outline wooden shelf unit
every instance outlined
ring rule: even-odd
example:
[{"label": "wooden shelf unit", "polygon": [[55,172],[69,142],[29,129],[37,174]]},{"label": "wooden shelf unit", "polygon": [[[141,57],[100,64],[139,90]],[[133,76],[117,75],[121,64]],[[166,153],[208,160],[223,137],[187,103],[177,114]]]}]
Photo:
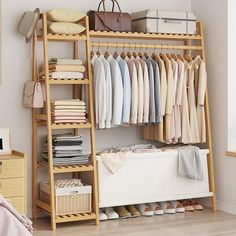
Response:
[{"label": "wooden shelf unit", "polygon": [[[47,31],[47,17],[45,13],[42,13],[40,19],[41,23],[42,21],[43,34],[39,36],[35,35],[33,40],[34,66],[37,60],[36,50],[37,46],[37,40],[43,42],[44,65],[45,71],[45,78],[42,82],[45,84],[46,96],[46,114],[39,113],[38,109],[33,109],[33,218],[37,219],[40,211],[43,211],[50,215],[51,219],[51,228],[55,231],[57,223],[69,222],[85,220],[95,220],[97,226],[99,223],[98,195],[97,190],[97,174],[96,159],[94,119],[92,76],[90,60],[90,47],[89,24],[87,16],[82,19],[80,23],[84,25],[86,29],[82,35],[69,35],[49,34]],[[92,212],[90,213],[57,216],[55,210],[56,208],[54,182],[55,174],[68,173],[74,174],[80,172],[89,172],[92,176]],[[90,129],[91,159],[91,163],[86,165],[79,165],[57,166],[53,166],[53,158],[52,135],[54,130],[59,130],[70,129],[75,133],[76,133],[78,129]],[[78,98],[78,85],[85,85],[88,92],[88,101],[89,105],[87,123],[70,123],[54,124],[51,119],[51,97],[50,93],[51,89],[51,85],[73,85],[73,98]],[[73,44],[73,54],[74,59],[78,59],[79,40],[86,46],[87,69],[87,78],[79,80],[69,79],[58,80],[49,78],[49,70],[48,43],[49,41],[56,42],[68,42]],[[50,190],[50,204],[45,203],[39,199],[38,178],[38,173],[40,167],[48,170]],[[47,130],[48,150],[48,163],[41,162],[38,158],[38,128],[41,126],[46,126]]]},{"label": "wooden shelf unit", "polygon": [[[132,48],[139,49],[158,49],[179,50],[183,50],[187,55],[193,51],[197,51],[200,56],[206,61],[203,28],[202,22],[197,22],[197,35],[175,34],[170,34],[148,33],[115,32],[97,31],[90,31],[90,37],[91,39],[90,44],[91,48],[95,47],[102,48],[100,47],[108,48],[110,47],[115,48],[119,48],[128,49]],[[212,204],[212,210],[216,212],[216,195],[215,190],[214,169],[213,160],[212,143],[211,130],[210,115],[209,106],[208,91],[206,92],[205,105],[206,124],[207,134],[207,146],[209,150],[208,159],[209,188],[212,194],[210,196]],[[151,132],[146,128],[149,126],[144,126],[143,131],[143,139],[153,140],[146,136],[153,137],[154,126]],[[120,41],[114,43],[114,40],[108,42],[109,39],[116,39]],[[143,40],[139,43],[132,42],[132,40]],[[151,44],[149,43],[152,39],[155,43]],[[144,40],[148,40],[149,41],[144,43]],[[122,43],[121,40],[125,40]]]}]

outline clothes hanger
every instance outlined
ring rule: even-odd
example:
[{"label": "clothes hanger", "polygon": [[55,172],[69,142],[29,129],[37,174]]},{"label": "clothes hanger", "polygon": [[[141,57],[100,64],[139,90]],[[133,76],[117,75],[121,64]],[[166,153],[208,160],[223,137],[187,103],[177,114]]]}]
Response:
[{"label": "clothes hanger", "polygon": [[146,43],[146,50],[144,54],[143,54],[145,58],[149,58],[149,56],[147,52],[148,46]]},{"label": "clothes hanger", "polygon": [[130,58],[132,57],[132,54],[130,52],[131,48],[131,44],[129,42],[130,48],[129,46],[129,50],[126,54],[127,57]]},{"label": "clothes hanger", "polygon": [[156,54],[157,46],[157,44],[154,49],[154,51],[151,56],[152,59],[156,61],[157,59],[157,55],[159,54]]},{"label": "clothes hanger", "polygon": [[140,53],[139,51],[138,55],[141,59],[143,56],[141,49],[142,51],[142,45],[140,43]]},{"label": "clothes hanger", "polygon": [[101,54],[99,50],[100,50],[101,44],[99,43],[98,51],[96,53],[97,56],[101,56]]},{"label": "clothes hanger", "polygon": [[185,62],[186,61],[184,57],[182,56],[184,55],[179,54],[175,55],[177,56],[177,58],[183,62]]},{"label": "clothes hanger", "polygon": [[124,45],[122,53],[120,55],[121,58],[124,59],[125,59],[126,55],[125,50],[125,42]]},{"label": "clothes hanger", "polygon": [[116,51],[114,52],[113,57],[114,58],[116,59],[119,55],[119,53],[117,51],[118,47],[118,43],[116,43],[117,47],[116,45]]},{"label": "clothes hanger", "polygon": [[137,44],[135,44],[135,50],[132,54],[132,56],[136,58],[138,56],[136,52],[137,46]]},{"label": "clothes hanger", "polygon": [[91,58],[95,55],[94,52],[94,44],[92,45],[91,56],[90,54]]},{"label": "clothes hanger", "polygon": [[104,55],[105,58],[107,59],[110,55],[108,51],[108,43],[107,41],[107,46],[106,51]]},{"label": "clothes hanger", "polygon": [[185,54],[184,57],[187,62],[191,62],[192,60],[192,56],[191,58],[190,54]]}]

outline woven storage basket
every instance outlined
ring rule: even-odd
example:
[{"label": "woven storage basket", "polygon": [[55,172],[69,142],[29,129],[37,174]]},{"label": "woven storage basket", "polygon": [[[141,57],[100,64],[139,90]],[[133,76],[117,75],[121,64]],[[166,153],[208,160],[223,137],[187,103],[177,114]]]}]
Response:
[{"label": "woven storage basket", "polygon": [[[88,185],[87,186],[63,188],[55,188],[56,202],[56,215],[62,215],[71,214],[84,213],[91,212],[91,199],[92,187]],[[48,204],[50,201],[49,189],[49,185],[47,182],[43,182],[41,183],[40,184],[40,199]]]}]

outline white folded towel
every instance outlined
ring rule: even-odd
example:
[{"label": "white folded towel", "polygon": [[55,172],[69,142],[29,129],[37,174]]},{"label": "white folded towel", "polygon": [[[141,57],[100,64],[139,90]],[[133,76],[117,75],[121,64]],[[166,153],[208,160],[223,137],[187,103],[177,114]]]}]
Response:
[{"label": "white folded towel", "polygon": [[106,168],[113,174],[117,173],[126,163],[127,161],[127,155],[130,153],[128,152],[120,152],[116,153],[105,153],[101,154],[101,159]]}]

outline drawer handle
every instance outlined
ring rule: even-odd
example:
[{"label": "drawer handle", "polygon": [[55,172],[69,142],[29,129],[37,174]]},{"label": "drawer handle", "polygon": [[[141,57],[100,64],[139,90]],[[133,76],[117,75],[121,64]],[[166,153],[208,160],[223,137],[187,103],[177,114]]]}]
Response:
[{"label": "drawer handle", "polygon": [[2,170],[3,162],[0,161],[0,173],[2,173]]}]

